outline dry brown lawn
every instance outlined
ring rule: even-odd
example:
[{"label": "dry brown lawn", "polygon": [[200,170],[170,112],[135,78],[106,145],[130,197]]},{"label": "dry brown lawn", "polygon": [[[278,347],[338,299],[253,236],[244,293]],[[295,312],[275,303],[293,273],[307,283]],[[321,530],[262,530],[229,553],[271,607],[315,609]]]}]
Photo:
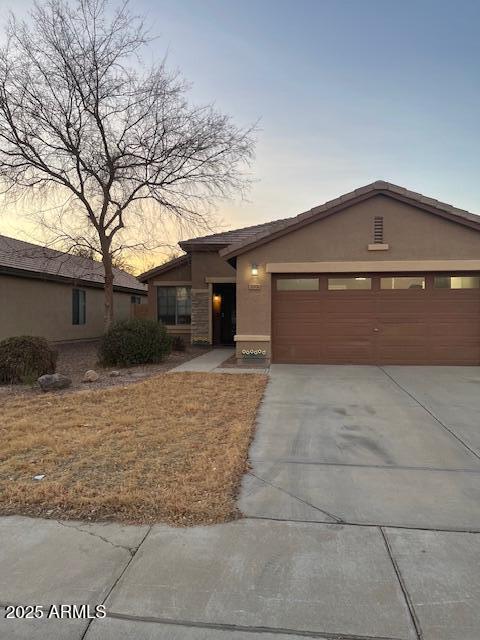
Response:
[{"label": "dry brown lawn", "polygon": [[[176,373],[159,375],[146,381],[122,387],[61,395],[48,394],[32,398],[14,396],[3,401],[0,407],[0,514],[27,514],[47,517],[149,523],[161,521],[177,525],[224,522],[237,516],[235,499],[241,477],[246,469],[248,448],[252,436],[256,412],[266,384],[266,375]],[[33,480],[34,475],[45,475],[44,480]]]}]

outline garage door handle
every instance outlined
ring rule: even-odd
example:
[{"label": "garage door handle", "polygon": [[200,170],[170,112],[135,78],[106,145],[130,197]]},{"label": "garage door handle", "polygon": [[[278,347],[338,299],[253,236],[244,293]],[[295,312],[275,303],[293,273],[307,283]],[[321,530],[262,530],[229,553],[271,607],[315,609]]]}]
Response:
[{"label": "garage door handle", "polygon": [[379,332],[379,329],[378,328],[374,328],[373,331],[375,332]]}]

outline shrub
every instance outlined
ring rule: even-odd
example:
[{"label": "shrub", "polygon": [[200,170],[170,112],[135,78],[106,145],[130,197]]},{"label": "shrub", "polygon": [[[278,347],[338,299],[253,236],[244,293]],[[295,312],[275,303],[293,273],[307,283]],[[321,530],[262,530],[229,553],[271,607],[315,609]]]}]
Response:
[{"label": "shrub", "polygon": [[182,337],[180,336],[173,336],[172,339],[172,350],[175,351],[179,352],[183,352],[186,350],[186,346],[184,341]]},{"label": "shrub", "polygon": [[171,338],[167,335],[165,326],[153,320],[137,318],[114,323],[107,333],[103,336],[99,348],[99,359],[101,364],[105,366],[126,366],[160,362],[171,352]]},{"label": "shrub", "polygon": [[0,383],[14,384],[17,383],[32,383],[40,376],[46,374],[51,374],[55,372],[58,354],[56,350],[52,348],[44,338],[31,336],[20,336],[6,339],[0,342]]}]

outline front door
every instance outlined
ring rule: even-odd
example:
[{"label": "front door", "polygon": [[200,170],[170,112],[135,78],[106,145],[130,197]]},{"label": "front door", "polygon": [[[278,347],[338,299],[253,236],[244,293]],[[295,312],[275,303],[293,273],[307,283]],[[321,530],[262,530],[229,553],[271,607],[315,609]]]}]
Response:
[{"label": "front door", "polygon": [[213,345],[234,345],[234,337],[236,330],[236,285],[233,283],[213,284],[212,315],[213,341]]}]

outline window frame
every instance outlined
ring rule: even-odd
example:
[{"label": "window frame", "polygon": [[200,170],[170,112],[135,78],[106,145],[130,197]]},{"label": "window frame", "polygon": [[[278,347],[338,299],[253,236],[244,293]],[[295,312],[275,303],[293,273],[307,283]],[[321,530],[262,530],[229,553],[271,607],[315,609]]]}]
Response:
[{"label": "window frame", "polygon": [[[162,323],[166,326],[191,326],[191,292],[192,288],[191,285],[157,285],[157,321]],[[174,322],[166,322],[162,319],[160,311],[160,293],[162,289],[167,293],[175,292],[174,301]],[[184,289],[188,292],[187,301],[188,309],[189,313],[179,313],[179,305],[178,290],[180,289]],[[188,322],[178,322],[179,316],[188,318]],[[171,318],[173,314],[163,314],[163,318]]]},{"label": "window frame", "polygon": [[[326,274],[326,289],[329,293],[336,292],[360,293],[374,290],[374,276],[370,275],[366,275],[358,274],[360,275]],[[334,287],[330,288],[330,280],[349,280],[356,281],[369,282],[370,286],[361,287],[355,288],[340,288]]]},{"label": "window frame", "polygon": [[72,290],[72,326],[81,326],[86,325],[87,321],[86,296],[86,290],[75,286]]},{"label": "window frame", "polygon": [[432,280],[432,287],[436,292],[440,292],[465,291],[474,291],[480,289],[480,281],[478,282],[478,286],[470,287],[455,287],[449,286],[447,287],[437,286],[436,282],[438,278],[444,277],[450,279],[450,286],[451,284],[451,278],[480,278],[480,274],[472,273],[449,273],[435,273]]},{"label": "window frame", "polygon": [[[392,275],[386,274],[382,274],[378,276],[378,280],[379,290],[383,292],[397,292],[401,291],[405,292],[420,291],[426,291],[428,287],[428,273],[419,274],[395,273]],[[404,279],[419,279],[423,280],[423,287],[409,287],[405,288],[399,287],[382,287],[382,280],[392,280],[397,279],[399,280],[403,278]]]},{"label": "window frame", "polygon": [[[319,291],[321,286],[321,276],[308,276],[308,275],[304,277],[277,277],[275,287],[276,291],[284,293],[287,292],[302,292]],[[301,282],[299,281],[306,282],[304,281],[312,282],[315,286],[304,288],[287,287],[283,288],[278,283],[291,282]]]}]

